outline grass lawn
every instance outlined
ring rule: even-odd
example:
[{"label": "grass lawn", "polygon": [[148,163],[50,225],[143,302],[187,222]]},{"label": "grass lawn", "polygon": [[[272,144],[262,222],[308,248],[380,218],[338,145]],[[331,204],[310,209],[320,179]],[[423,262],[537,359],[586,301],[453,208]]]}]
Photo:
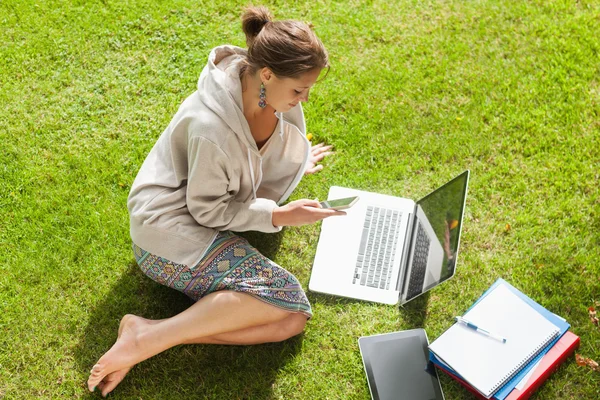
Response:
[{"label": "grass lawn", "polygon": [[[282,343],[248,347],[178,346],[136,366],[110,397],[129,399],[364,399],[370,398],[357,344],[357,337],[423,326],[433,341],[500,276],[549,309],[567,319],[582,342],[578,354],[600,362],[600,329],[589,320],[588,307],[600,304],[600,2],[587,0],[474,1],[343,0],[267,3],[277,17],[310,21],[330,52],[332,69],[326,80],[316,85],[304,110],[313,141],[334,144],[337,153],[325,162],[324,171],[304,179],[291,199],[325,197],[331,184],[418,198],[468,167],[472,173],[456,277],[401,308],[308,293],[315,314],[303,335]],[[222,43],[245,45],[239,19],[244,1],[1,0],[0,9],[0,399],[98,398],[84,387],[91,365],[114,343],[120,318],[128,312],[155,319],[172,316],[190,305],[186,297],[152,282],[139,272],[131,252],[126,197],[142,161],[183,100],[193,91],[210,49]],[[280,235],[249,234],[250,240],[275,261],[293,271],[306,288],[321,226],[286,228]],[[600,399],[600,372],[576,364],[572,357],[538,391],[534,399]],[[470,395],[446,376],[440,377],[447,399],[469,399]]]}]

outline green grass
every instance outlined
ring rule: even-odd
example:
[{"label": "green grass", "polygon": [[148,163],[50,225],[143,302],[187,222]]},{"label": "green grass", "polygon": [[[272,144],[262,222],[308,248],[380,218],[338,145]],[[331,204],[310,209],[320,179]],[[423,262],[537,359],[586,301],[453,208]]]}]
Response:
[{"label": "green grass", "polygon": [[[126,399],[210,398],[215,399],[368,399],[368,390],[357,344],[357,337],[424,326],[431,340],[438,336],[499,276],[507,280],[552,311],[566,318],[582,341],[578,354],[600,361],[600,329],[590,322],[586,309],[600,299],[600,4],[596,1],[541,0],[524,2],[501,0],[450,1],[373,0],[367,1],[268,2],[277,17],[311,21],[331,54],[332,72],[313,91],[305,109],[308,126],[316,140],[336,145],[336,154],[326,161],[324,172],[305,178],[291,199],[325,197],[330,185],[350,186],[366,190],[418,198],[467,167],[472,173],[456,277],[402,308],[309,294],[315,314],[303,335],[283,343],[249,347],[179,346],[138,365],[111,396]],[[131,184],[146,155],[181,103],[193,90],[211,47],[226,43],[244,45],[239,16],[244,2],[132,1],[1,1],[0,6],[0,381],[0,399],[96,398],[84,386],[90,367],[115,341],[119,319],[128,312],[155,319],[174,315],[191,304],[184,296],[155,284],[139,272],[131,254],[126,199]],[[307,286],[320,226],[285,229],[280,235],[249,235],[259,248],[291,271]],[[534,399],[599,399],[600,374],[569,360],[540,389]],[[444,375],[441,379],[447,399],[468,399],[468,393]]]}]

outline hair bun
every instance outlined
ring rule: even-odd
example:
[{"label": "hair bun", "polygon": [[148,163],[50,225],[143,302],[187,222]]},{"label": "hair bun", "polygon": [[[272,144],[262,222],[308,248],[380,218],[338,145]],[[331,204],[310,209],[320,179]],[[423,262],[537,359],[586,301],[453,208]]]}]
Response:
[{"label": "hair bun", "polygon": [[245,9],[242,18],[242,27],[243,31],[246,36],[246,42],[249,48],[250,47],[254,39],[260,32],[267,23],[272,22],[273,17],[270,11],[265,6],[260,6],[256,7],[249,7]]},{"label": "hair bun", "polygon": [[259,6],[245,9],[242,18],[242,28],[246,36],[246,41],[248,48],[247,53],[243,60],[243,64],[240,68],[240,77],[244,74],[254,74],[260,69],[265,67],[272,71],[279,78],[296,78],[307,72],[329,68],[328,54],[322,43],[307,23],[294,20],[281,20],[273,21],[273,17],[267,8]]}]

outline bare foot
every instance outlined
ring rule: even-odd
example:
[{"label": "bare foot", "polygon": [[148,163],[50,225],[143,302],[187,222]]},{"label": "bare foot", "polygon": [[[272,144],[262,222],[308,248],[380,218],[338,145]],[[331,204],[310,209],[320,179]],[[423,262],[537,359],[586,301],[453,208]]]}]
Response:
[{"label": "bare foot", "polygon": [[143,332],[145,327],[160,321],[152,321],[130,314],[123,317],[120,324],[118,339],[108,352],[105,353],[94,366],[88,379],[88,388],[91,392],[98,386],[102,391],[104,397],[118,385],[133,366],[139,362],[147,358],[140,347],[138,341],[139,335]]},{"label": "bare foot", "polygon": [[[131,368],[130,367],[108,374],[97,386],[101,391],[103,397],[106,397],[124,378]],[[119,328],[118,332],[118,336],[117,340],[121,337],[124,326],[124,322],[126,319],[122,318]]]},{"label": "bare foot", "polygon": [[[113,372],[107,375],[96,387],[101,390],[102,397],[105,397],[121,382],[132,367],[128,367],[123,369]],[[118,332],[118,338],[117,340],[121,337],[123,329],[125,325],[124,320],[125,322],[126,318],[122,318]],[[155,324],[163,320],[151,320],[139,317],[135,317],[142,320],[148,324]]]}]

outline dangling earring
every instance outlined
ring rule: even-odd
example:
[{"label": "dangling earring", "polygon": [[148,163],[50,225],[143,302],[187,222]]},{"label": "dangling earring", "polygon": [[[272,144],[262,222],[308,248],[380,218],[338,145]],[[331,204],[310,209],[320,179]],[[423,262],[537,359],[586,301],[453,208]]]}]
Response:
[{"label": "dangling earring", "polygon": [[258,104],[260,108],[265,108],[267,104],[266,101],[266,91],[263,83],[261,83],[260,91],[259,96],[259,100]]}]

